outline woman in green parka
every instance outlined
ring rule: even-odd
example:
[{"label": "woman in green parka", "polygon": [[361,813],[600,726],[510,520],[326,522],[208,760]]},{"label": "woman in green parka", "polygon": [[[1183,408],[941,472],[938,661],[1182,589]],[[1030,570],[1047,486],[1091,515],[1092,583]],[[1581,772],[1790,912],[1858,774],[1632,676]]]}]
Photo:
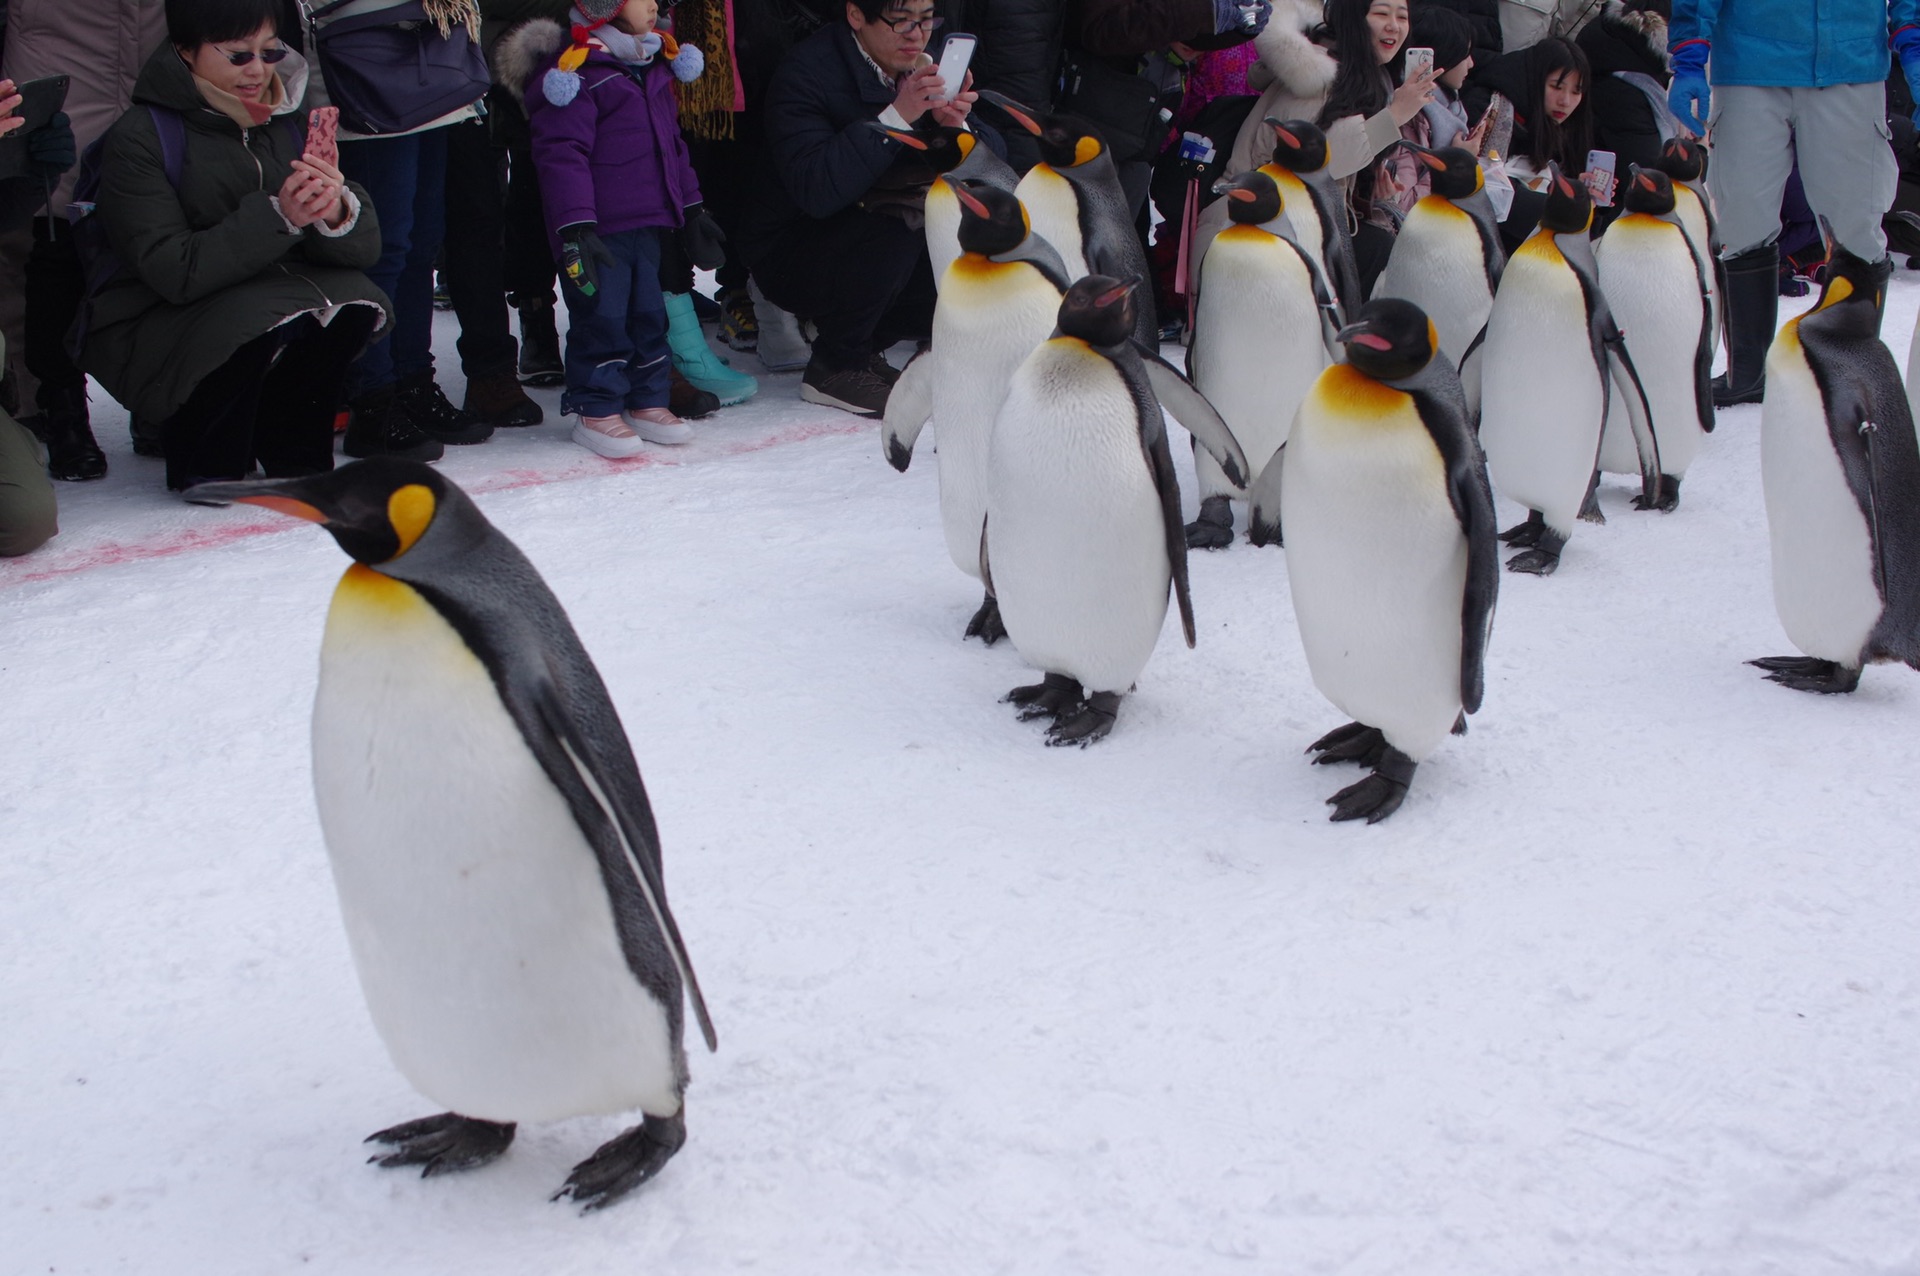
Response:
[{"label": "woman in green parka", "polygon": [[[123,269],[93,297],[80,365],[131,410],[162,421],[168,486],[180,491],[198,481],[245,477],[257,460],[270,478],[324,472],[333,466],[333,420],[348,366],[389,318],[387,300],[363,272],[380,254],[380,235],[372,204],[325,159],[302,153],[301,105],[308,68],[277,37],[280,0],[167,0],[168,41],[150,57],[134,87],[133,105],[105,136],[96,213]],[[183,146],[177,188],[168,176],[161,122],[170,113]],[[350,440],[350,453],[386,452],[385,440]]]}]

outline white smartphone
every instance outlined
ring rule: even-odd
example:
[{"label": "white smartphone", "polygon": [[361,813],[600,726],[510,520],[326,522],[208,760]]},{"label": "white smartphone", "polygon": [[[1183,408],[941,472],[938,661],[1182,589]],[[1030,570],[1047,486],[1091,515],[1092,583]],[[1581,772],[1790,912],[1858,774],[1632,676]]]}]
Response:
[{"label": "white smartphone", "polygon": [[1613,190],[1617,161],[1615,153],[1604,150],[1590,150],[1587,159],[1587,170],[1590,190],[1597,205],[1610,208],[1613,201]]},{"label": "white smartphone", "polygon": [[957,32],[947,37],[938,66],[938,74],[946,90],[944,101],[952,101],[963,89],[967,71],[977,40],[973,34]]},{"label": "white smartphone", "polygon": [[1434,50],[1428,47],[1408,47],[1405,52],[1406,57],[1404,79],[1410,81],[1423,74],[1432,70],[1434,63]]}]

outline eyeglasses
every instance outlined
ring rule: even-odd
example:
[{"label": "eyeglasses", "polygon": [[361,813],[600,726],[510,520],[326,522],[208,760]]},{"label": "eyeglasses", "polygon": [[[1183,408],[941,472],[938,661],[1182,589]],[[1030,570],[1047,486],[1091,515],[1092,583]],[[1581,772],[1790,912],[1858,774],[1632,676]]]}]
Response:
[{"label": "eyeglasses", "polygon": [[882,17],[878,20],[897,34],[906,35],[918,30],[930,32],[942,26],[945,21],[941,16],[928,15],[919,17],[909,16],[894,18]]},{"label": "eyeglasses", "polygon": [[270,65],[280,63],[290,54],[288,47],[282,46],[257,53],[250,50],[240,51],[214,50],[235,67],[248,66],[257,56],[263,63]]}]

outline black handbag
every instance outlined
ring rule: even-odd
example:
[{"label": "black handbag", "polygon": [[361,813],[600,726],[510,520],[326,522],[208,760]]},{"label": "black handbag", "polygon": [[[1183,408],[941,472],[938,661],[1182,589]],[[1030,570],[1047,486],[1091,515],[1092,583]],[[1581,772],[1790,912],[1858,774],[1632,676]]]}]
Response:
[{"label": "black handbag", "polygon": [[314,51],[332,104],[340,109],[341,127],[352,134],[387,135],[406,133],[484,97],[492,80],[481,48],[464,25],[455,21],[444,35],[419,0],[327,18],[359,0],[334,0],[308,11]]},{"label": "black handbag", "polygon": [[1164,111],[1158,90],[1147,79],[1117,69],[1079,51],[1070,50],[1064,55],[1056,109],[1061,113],[1077,116],[1097,126],[1116,163],[1153,160],[1166,138],[1172,113]]}]

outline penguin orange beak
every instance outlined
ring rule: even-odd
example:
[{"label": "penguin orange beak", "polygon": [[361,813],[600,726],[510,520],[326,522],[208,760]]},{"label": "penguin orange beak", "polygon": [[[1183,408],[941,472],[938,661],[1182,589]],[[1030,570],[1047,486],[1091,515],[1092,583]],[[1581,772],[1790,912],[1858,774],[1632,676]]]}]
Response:
[{"label": "penguin orange beak", "polygon": [[1555,189],[1562,197],[1571,198],[1576,194],[1576,187],[1564,174],[1560,173],[1556,167],[1553,173],[1553,181]]},{"label": "penguin orange beak", "polygon": [[881,126],[877,126],[883,134],[916,150],[925,151],[929,149],[927,143],[913,134]]},{"label": "penguin orange beak", "polygon": [[972,214],[983,219],[990,219],[992,214],[987,205],[950,178],[943,176],[942,180],[948,184],[963,207]]},{"label": "penguin orange beak", "polygon": [[1643,189],[1651,193],[1657,191],[1657,185],[1651,177],[1643,172],[1636,174],[1635,182]]},{"label": "penguin orange beak", "polygon": [[1136,290],[1142,283],[1140,277],[1133,277],[1098,295],[1095,299],[1095,305],[1102,308],[1116,304]]},{"label": "penguin orange beak", "polygon": [[1281,121],[1268,117],[1262,121],[1275,130],[1276,137],[1290,148],[1298,149],[1300,145],[1298,137],[1284,127]]},{"label": "penguin orange beak", "polygon": [[1335,336],[1336,342],[1344,344],[1358,344],[1377,351],[1389,351],[1392,347],[1391,341],[1372,331],[1364,321],[1344,327]]},{"label": "penguin orange beak", "polygon": [[324,526],[331,521],[330,517],[313,504],[276,490],[281,480],[201,483],[187,490],[183,495],[191,503],[209,505],[249,504]]},{"label": "penguin orange beak", "polygon": [[981,97],[997,106],[1023,128],[1036,137],[1044,130],[1030,109],[998,92],[987,89],[978,89]]},{"label": "penguin orange beak", "polygon": [[1447,167],[1446,161],[1429,149],[1410,143],[1403,143],[1407,149],[1413,152],[1420,161],[1434,171],[1438,172],[1445,171]]},{"label": "penguin orange beak", "polygon": [[1225,192],[1228,198],[1241,202],[1249,203],[1257,202],[1258,196],[1252,191],[1239,186]]}]

